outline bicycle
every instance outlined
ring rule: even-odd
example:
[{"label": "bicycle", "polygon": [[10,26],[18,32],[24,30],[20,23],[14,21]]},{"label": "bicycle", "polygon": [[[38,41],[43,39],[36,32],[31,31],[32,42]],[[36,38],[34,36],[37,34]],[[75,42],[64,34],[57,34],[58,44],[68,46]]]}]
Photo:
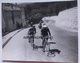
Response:
[{"label": "bicycle", "polygon": [[47,45],[48,45],[48,39],[51,37],[46,36],[41,38],[43,39],[43,43],[42,41],[43,52],[47,51],[45,50]]},{"label": "bicycle", "polygon": [[29,43],[31,43],[32,48],[34,44],[34,35],[29,35]]}]

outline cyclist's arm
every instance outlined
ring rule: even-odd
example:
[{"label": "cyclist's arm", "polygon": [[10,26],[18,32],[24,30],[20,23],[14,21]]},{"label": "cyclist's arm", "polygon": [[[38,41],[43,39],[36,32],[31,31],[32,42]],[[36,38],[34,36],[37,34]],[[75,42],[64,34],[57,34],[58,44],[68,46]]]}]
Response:
[{"label": "cyclist's arm", "polygon": [[29,32],[28,30],[28,34],[29,36]]},{"label": "cyclist's arm", "polygon": [[41,39],[43,35],[42,34],[42,28],[41,31]]},{"label": "cyclist's arm", "polygon": [[35,29],[35,35],[36,33],[36,27]]},{"label": "cyclist's arm", "polygon": [[28,36],[30,33],[30,28],[28,31]]},{"label": "cyclist's arm", "polygon": [[49,36],[51,36],[50,30],[48,28]]},{"label": "cyclist's arm", "polygon": [[52,40],[50,30],[49,31],[50,40]]}]

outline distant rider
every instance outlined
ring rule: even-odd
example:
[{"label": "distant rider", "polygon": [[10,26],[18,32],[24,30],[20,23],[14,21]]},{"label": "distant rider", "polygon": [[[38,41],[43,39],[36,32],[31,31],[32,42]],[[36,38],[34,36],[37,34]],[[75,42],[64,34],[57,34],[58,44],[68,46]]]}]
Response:
[{"label": "distant rider", "polygon": [[38,26],[41,30],[43,21],[42,19],[39,23],[39,26]]}]

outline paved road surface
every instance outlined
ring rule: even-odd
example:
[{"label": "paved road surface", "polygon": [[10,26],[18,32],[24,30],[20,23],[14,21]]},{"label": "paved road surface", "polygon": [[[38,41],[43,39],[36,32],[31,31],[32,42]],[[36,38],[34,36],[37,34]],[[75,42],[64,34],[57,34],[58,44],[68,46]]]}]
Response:
[{"label": "paved road surface", "polygon": [[[68,62],[77,63],[78,55],[78,34],[74,32],[70,32],[59,28],[54,25],[54,26],[49,25],[50,30],[53,37],[53,40],[51,40],[56,42],[56,44],[55,45],[51,45],[51,48],[55,48],[60,50],[62,52],[60,54],[56,54],[56,56],[54,57],[47,57],[46,53],[44,53],[43,54],[42,49],[40,49],[37,51],[33,51],[31,46],[30,45],[30,44],[27,39],[23,39],[24,36],[27,36],[27,32],[29,28],[27,29],[25,29],[16,34],[9,42],[3,49],[3,60],[16,60],[31,61],[49,61],[53,62],[51,61],[58,62]],[[35,44],[40,45],[41,45],[42,40],[40,39],[35,39]],[[37,32],[36,36],[40,36],[40,30],[37,26],[36,24]]]}]

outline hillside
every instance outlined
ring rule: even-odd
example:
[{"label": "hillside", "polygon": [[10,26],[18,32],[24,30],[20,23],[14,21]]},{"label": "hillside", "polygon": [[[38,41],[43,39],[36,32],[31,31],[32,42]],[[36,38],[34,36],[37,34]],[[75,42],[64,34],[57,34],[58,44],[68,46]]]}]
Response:
[{"label": "hillside", "polygon": [[35,23],[39,23],[39,22],[43,17],[50,16],[54,16],[59,14],[59,12],[70,8],[75,7],[77,6],[77,2],[75,1],[69,1],[65,2],[50,2],[36,3],[29,3],[31,4],[27,3],[23,5],[21,4],[18,5],[24,7],[25,15],[25,19],[30,21],[29,22],[33,21],[31,22]]}]

